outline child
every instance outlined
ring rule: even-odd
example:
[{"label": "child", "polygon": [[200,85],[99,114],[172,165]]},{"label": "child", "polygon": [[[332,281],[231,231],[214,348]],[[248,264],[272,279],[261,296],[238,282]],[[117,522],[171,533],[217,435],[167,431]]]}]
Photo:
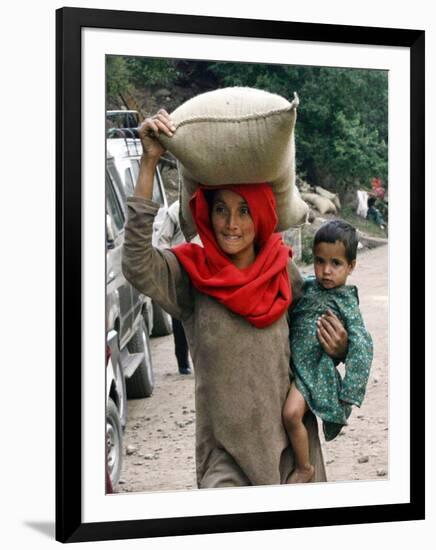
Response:
[{"label": "child", "polygon": [[[295,377],[283,409],[284,424],[294,450],[296,466],[288,482],[293,483],[310,482],[315,472],[310,460],[308,434],[303,422],[304,413],[310,409],[323,420],[323,430],[327,442],[337,436],[351,412],[351,405],[361,406],[364,396],[373,354],[372,338],[366,329],[359,309],[357,287],[345,284],[356,264],[357,241],[356,230],[347,222],[340,220],[332,220],[323,224],[315,235],[313,247],[315,277],[306,278],[302,297],[290,314],[291,367]],[[344,361],[346,374],[343,380],[337,369],[334,360],[324,352],[317,338],[317,319],[329,309],[341,319],[348,333],[348,351]]]}]

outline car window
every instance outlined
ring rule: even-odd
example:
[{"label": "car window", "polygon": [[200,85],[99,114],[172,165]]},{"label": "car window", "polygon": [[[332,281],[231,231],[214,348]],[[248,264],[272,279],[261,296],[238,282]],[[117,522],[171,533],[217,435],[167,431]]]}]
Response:
[{"label": "car window", "polygon": [[155,172],[154,180],[153,191],[153,200],[161,205],[165,204],[164,203],[163,195],[162,194],[158,179]]},{"label": "car window", "polygon": [[118,231],[121,231],[124,225],[124,217],[123,212],[115,193],[111,181],[110,176],[106,172],[106,182],[107,204],[107,208],[113,219],[116,227]]},{"label": "car window", "polygon": [[[162,206],[164,205],[164,200],[163,196],[156,173],[155,174],[154,178],[153,191],[152,200]],[[135,159],[132,162],[132,168],[134,177],[136,182],[139,172],[139,160]]]},{"label": "car window", "polygon": [[127,196],[133,195],[134,189],[134,183],[131,170],[132,169],[128,168],[125,171],[125,180],[126,192]]}]

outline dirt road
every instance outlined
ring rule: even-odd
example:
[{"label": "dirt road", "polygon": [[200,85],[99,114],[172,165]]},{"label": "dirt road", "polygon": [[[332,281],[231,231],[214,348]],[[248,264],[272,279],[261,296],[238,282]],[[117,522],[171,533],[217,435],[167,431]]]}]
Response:
[{"label": "dirt road", "polygon": [[[155,377],[155,390],[151,398],[129,401],[129,417],[124,439],[125,450],[123,467],[118,492],[133,492],[158,491],[196,488],[194,439],[195,429],[194,376],[179,376],[173,351],[173,340],[171,335],[151,340]],[[375,354],[365,401],[361,409],[354,409],[347,426],[336,439],[323,446],[329,481],[384,479],[388,474],[388,246],[383,246],[363,253],[358,257],[358,264],[349,282],[358,285],[362,312],[367,326],[373,337]]]}]

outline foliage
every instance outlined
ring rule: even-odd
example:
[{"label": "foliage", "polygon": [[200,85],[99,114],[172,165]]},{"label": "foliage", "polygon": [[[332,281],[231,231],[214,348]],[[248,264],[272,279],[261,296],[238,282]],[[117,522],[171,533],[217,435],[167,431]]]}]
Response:
[{"label": "foliage", "polygon": [[132,76],[128,65],[127,58],[119,56],[107,56],[106,61],[106,92],[108,97],[114,99],[121,93],[128,91],[132,88]]},{"label": "foliage", "polygon": [[170,59],[150,58],[135,57],[131,58],[127,58],[127,63],[133,79],[134,83],[139,86],[144,86],[144,84],[153,86],[157,85],[161,87],[170,85],[178,79],[180,75],[176,67],[175,61]]},{"label": "foliage", "polygon": [[169,87],[173,85],[191,87],[193,96],[200,91],[227,86],[248,86],[262,89],[279,94],[291,100],[295,89],[299,93],[300,103],[296,133],[297,157],[297,172],[314,185],[321,185],[341,194],[351,187],[367,186],[372,177],[379,176],[386,187],[388,176],[388,76],[387,71],[323,67],[244,63],[154,59],[135,57],[109,57],[107,67],[108,95],[115,95],[124,89],[157,85]]},{"label": "foliage", "polygon": [[107,83],[107,94],[110,98],[115,99],[120,94],[127,91],[131,91],[136,87],[141,87],[157,85],[162,86],[168,86],[175,82],[180,75],[173,60],[154,58],[131,57],[115,56],[108,56],[106,65]]}]

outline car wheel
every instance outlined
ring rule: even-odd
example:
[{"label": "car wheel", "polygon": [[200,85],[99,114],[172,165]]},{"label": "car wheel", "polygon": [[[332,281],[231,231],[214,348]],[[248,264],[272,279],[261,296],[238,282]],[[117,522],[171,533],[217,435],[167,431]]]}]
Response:
[{"label": "car wheel", "polygon": [[119,404],[118,402],[119,415],[121,426],[124,432],[127,421],[128,411],[128,407],[126,385],[124,374],[120,360],[119,359],[116,366],[115,379],[115,385],[116,391],[118,398]]},{"label": "car wheel", "polygon": [[106,457],[109,474],[111,479],[112,487],[115,487],[119,480],[121,472],[123,448],[123,438],[118,408],[112,398],[108,398],[106,414]]},{"label": "car wheel", "polygon": [[157,304],[153,302],[153,323],[152,336],[163,336],[168,335],[172,333],[172,327],[171,316],[165,311]]},{"label": "car wheel", "polygon": [[152,360],[148,332],[144,320],[142,320],[135,334],[127,345],[129,352],[134,353],[144,353],[144,357],[140,364],[130,378],[126,379],[127,396],[130,398],[142,398],[151,396],[154,386],[154,378],[152,366]]}]

